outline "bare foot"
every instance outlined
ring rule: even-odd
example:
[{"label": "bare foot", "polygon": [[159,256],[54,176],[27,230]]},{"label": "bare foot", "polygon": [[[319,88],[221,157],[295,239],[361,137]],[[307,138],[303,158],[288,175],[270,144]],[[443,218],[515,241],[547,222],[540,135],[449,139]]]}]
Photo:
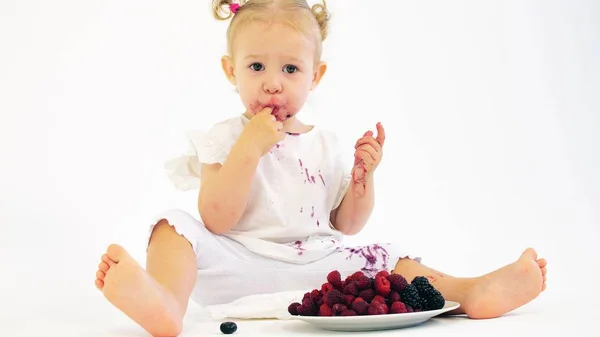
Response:
[{"label": "bare foot", "polygon": [[97,272],[95,283],[97,287],[111,303],[143,328],[154,337],[172,337],[181,334],[183,315],[180,306],[172,295],[146,272],[121,246],[111,245],[103,256]]},{"label": "bare foot", "polygon": [[499,317],[528,303],[537,297],[546,287],[546,259],[537,259],[537,254],[533,248],[526,249],[517,261],[498,270],[480,277],[475,281],[461,306],[465,313],[471,318],[482,319]]}]

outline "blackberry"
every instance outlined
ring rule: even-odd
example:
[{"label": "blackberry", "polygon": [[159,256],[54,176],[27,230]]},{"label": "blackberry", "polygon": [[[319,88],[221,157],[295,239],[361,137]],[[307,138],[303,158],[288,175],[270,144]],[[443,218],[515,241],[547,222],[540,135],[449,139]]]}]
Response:
[{"label": "blackberry", "polygon": [[420,296],[417,289],[414,284],[409,284],[400,292],[400,296],[402,300],[402,302],[408,305],[414,309],[422,309],[422,304]]},{"label": "blackberry", "polygon": [[223,322],[220,326],[220,331],[224,334],[232,334],[237,331],[237,325],[233,322]]},{"label": "blackberry", "polygon": [[432,286],[427,278],[420,276],[416,277],[411,283],[417,290],[417,291],[421,300],[421,308],[425,310],[435,310],[443,308],[445,304],[445,300],[439,291]]}]

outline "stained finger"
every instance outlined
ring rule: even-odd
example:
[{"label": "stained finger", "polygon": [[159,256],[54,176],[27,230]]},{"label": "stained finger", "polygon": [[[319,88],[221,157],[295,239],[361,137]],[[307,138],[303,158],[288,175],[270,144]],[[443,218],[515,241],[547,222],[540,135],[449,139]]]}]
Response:
[{"label": "stained finger", "polygon": [[363,148],[361,148],[357,150],[355,156],[356,156],[365,162],[365,164],[374,162],[375,160],[376,155],[371,154],[369,151]]},{"label": "stained finger", "polygon": [[382,149],[381,145],[375,138],[371,137],[366,137],[358,140],[355,146],[355,149],[366,144],[367,144],[373,147],[377,152],[381,152],[381,148]]},{"label": "stained finger", "polygon": [[382,147],[385,141],[385,130],[381,122],[378,122],[376,128],[377,126],[377,134],[376,139],[378,143],[379,143]]}]

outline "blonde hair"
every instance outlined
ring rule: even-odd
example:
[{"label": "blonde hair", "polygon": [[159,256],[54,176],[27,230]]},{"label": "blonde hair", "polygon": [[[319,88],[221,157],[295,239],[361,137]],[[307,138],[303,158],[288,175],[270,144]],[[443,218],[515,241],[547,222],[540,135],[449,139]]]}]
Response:
[{"label": "blonde hair", "polygon": [[[227,30],[227,49],[229,54],[233,55],[233,44],[236,34],[243,25],[245,23],[257,20],[268,22],[275,22],[280,23],[304,33],[314,38],[316,45],[316,60],[319,61],[322,53],[322,43],[328,35],[329,31],[329,26],[330,14],[327,10],[325,0],[320,4],[316,4],[310,7],[306,0],[239,0],[235,2],[232,0],[212,0],[213,16],[218,20],[227,20],[231,18],[231,21]],[[240,6],[235,14],[230,10],[230,5],[236,3]]]}]

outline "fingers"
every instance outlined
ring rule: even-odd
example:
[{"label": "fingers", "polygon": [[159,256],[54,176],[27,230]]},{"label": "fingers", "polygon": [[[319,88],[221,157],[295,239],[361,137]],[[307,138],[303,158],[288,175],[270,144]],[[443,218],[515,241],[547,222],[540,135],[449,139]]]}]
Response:
[{"label": "fingers", "polygon": [[383,147],[385,140],[385,131],[383,127],[382,123],[378,122],[376,126],[377,130],[377,134],[376,138],[375,138],[378,143]]},{"label": "fingers", "polygon": [[367,143],[371,144],[374,148],[380,151],[384,144],[385,140],[385,131],[383,127],[382,123],[378,122],[376,126],[377,130],[377,134],[375,138],[373,138],[373,131],[368,131],[359,139],[355,145],[355,149],[364,144]]},{"label": "fingers", "polygon": [[376,160],[377,154],[373,148],[368,146],[366,146],[358,149],[355,153],[355,157],[360,159],[361,160],[366,164],[372,164],[377,161]]},{"label": "fingers", "polygon": [[374,148],[377,152],[381,152],[382,148],[380,144],[375,138],[368,136],[366,137],[360,138],[355,145],[355,149],[356,149],[364,145],[369,145]]}]

